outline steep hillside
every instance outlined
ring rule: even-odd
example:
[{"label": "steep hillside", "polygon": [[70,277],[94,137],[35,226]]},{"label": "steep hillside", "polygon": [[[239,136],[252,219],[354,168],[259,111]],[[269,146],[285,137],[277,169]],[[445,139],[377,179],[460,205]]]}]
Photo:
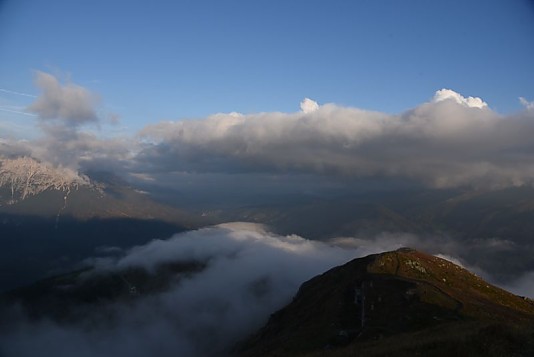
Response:
[{"label": "steep hillside", "polygon": [[470,272],[448,261],[410,249],[402,249],[397,251],[374,255],[352,261],[318,276],[303,284],[292,302],[286,307],[272,315],[265,327],[241,346],[241,356],[313,354],[341,356],[357,354],[370,355],[481,355],[486,354],[527,356],[534,352],[534,302],[529,299],[516,296],[489,284]]}]

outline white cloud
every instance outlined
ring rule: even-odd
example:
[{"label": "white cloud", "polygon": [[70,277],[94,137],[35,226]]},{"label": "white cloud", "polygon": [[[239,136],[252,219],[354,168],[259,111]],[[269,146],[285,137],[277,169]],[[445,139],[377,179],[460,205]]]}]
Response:
[{"label": "white cloud", "polygon": [[[455,187],[467,185],[476,187],[495,188],[524,185],[534,183],[534,154],[531,143],[534,132],[534,111],[528,110],[514,115],[502,116],[494,112],[480,98],[463,96],[449,89],[438,90],[432,100],[398,115],[374,112],[328,104],[320,106],[314,101],[306,97],[301,103],[301,112],[291,113],[274,112],[253,114],[221,113],[197,120],[172,121],[162,122],[145,127],[136,138],[128,138],[103,140],[94,134],[83,132],[81,124],[97,120],[92,99],[94,95],[84,88],[69,83],[62,86],[55,77],[38,71],[37,78],[44,92],[33,105],[41,116],[40,125],[45,137],[32,143],[33,153],[38,159],[73,168],[102,166],[129,170],[127,174],[136,173],[164,179],[164,173],[184,172],[193,173],[299,173],[361,178],[380,177],[414,180],[432,187]],[[523,103],[528,107],[529,103],[523,99]]]},{"label": "white cloud", "polygon": [[[149,268],[165,262],[190,262],[194,259],[208,263],[206,269],[180,281],[163,293],[144,296],[136,302],[126,305],[110,305],[105,311],[105,316],[93,314],[80,324],[60,326],[51,322],[33,323],[0,335],[0,351],[5,357],[35,355],[36,347],[42,355],[59,356],[148,356],[158,350],[158,356],[221,356],[230,347],[266,322],[269,315],[289,302],[302,282],[332,267],[343,263],[359,255],[357,250],[349,250],[307,240],[297,236],[281,236],[270,233],[261,226],[253,224],[232,223],[176,235],[168,240],[157,240],[130,250],[122,258],[100,261],[100,269],[119,269],[134,266]],[[110,316],[117,316],[112,325],[108,324]]]},{"label": "white cloud", "polygon": [[[89,132],[83,125],[91,123],[98,127],[100,118],[97,113],[98,96],[85,88],[70,82],[62,84],[55,76],[38,70],[35,74],[35,84],[42,92],[37,99],[26,109],[38,116],[37,124],[42,134],[39,138],[24,143],[25,150],[24,155],[29,155],[44,162],[48,162],[58,167],[68,167],[77,171],[81,166],[93,169],[98,165],[98,169],[118,169],[124,164],[124,160],[130,159],[135,151],[136,141],[129,138],[121,138],[101,139],[97,134]],[[17,146],[12,139],[9,146],[0,144],[0,155],[13,157],[13,147],[21,147],[20,142]],[[108,117],[110,123],[117,123],[119,119],[118,114],[110,113],[104,115]]]},{"label": "white cloud", "polygon": [[529,101],[523,97],[520,97],[519,99],[521,104],[528,110],[530,110],[534,111],[534,101]]},{"label": "white cloud", "polygon": [[398,115],[393,115],[341,107],[331,104],[320,106],[310,116],[299,113],[266,113],[235,116],[219,114],[201,120],[164,122],[146,127],[141,133],[148,143],[137,158],[142,171],[235,172],[300,172],[359,177],[375,176],[412,179],[434,187],[455,187],[465,185],[480,187],[502,187],[529,184],[534,180],[534,162],[531,141],[534,130],[534,122],[530,111],[503,117],[488,108],[476,98],[467,99],[453,91],[442,90],[437,92],[436,99]]},{"label": "white cloud", "polygon": [[486,102],[484,102],[481,98],[477,97],[473,97],[469,96],[467,98],[456,92],[452,90],[443,88],[445,89],[438,90],[435,94],[433,100],[434,102],[438,102],[446,100],[453,100],[458,103],[468,107],[475,108],[484,108],[488,106]]},{"label": "white cloud", "polygon": [[[242,222],[232,222],[193,231],[183,234],[179,234],[169,239],[163,240],[155,240],[145,245],[132,248],[127,252],[125,256],[113,262],[112,266],[118,269],[123,269],[131,267],[142,267],[150,271],[159,265],[179,261],[207,261],[217,257],[243,257],[248,254],[266,254],[278,254],[296,259],[310,259],[321,266],[318,261],[335,261],[340,262],[354,256],[357,247],[353,246],[348,250],[316,241],[310,241],[296,235],[281,236],[270,232],[261,224]],[[110,269],[109,261],[104,260],[101,269]]]},{"label": "white cloud", "polygon": [[453,257],[448,255],[439,253],[440,254],[435,254],[435,256],[446,260],[451,262],[463,268],[465,268],[464,264],[461,263],[459,259]]},{"label": "white cloud", "polygon": [[[148,356],[157,350],[159,356],[200,356],[221,355],[230,347],[263,325],[271,314],[289,302],[303,282],[332,267],[340,265],[354,258],[407,246],[422,249],[430,253],[442,252],[440,256],[454,262],[468,260],[453,257],[464,255],[473,260],[473,249],[485,244],[488,249],[494,248],[490,242],[455,242],[445,237],[421,237],[405,234],[383,234],[369,238],[339,238],[326,243],[310,241],[295,235],[281,236],[268,231],[261,225],[246,223],[231,223],[183,233],[166,240],[155,240],[145,245],[136,247],[121,254],[114,249],[110,252],[115,257],[95,260],[98,267],[97,274],[109,271],[118,271],[130,267],[142,267],[151,270],[160,264],[172,262],[190,262],[194,260],[205,262],[207,267],[200,272],[184,277],[164,292],[144,295],[128,304],[108,304],[99,315],[93,308],[90,316],[77,323],[56,324],[49,321],[29,322],[0,331],[0,352],[7,357],[19,357],[34,356],[36,349],[44,355],[62,356]],[[509,284],[513,291],[532,296],[532,274],[530,273]],[[493,264],[486,251],[479,255]],[[79,316],[86,316],[81,309]],[[482,277],[486,274],[478,268]],[[111,251],[108,247],[101,252]]]},{"label": "white cloud", "polygon": [[319,107],[318,103],[308,98],[304,98],[301,102],[300,104],[300,108],[302,112],[306,113],[310,113],[316,111]]},{"label": "white cloud", "polygon": [[44,72],[37,71],[35,77],[36,84],[42,92],[35,102],[30,105],[28,110],[39,115],[43,120],[58,119],[71,125],[79,125],[88,122],[96,122],[98,119],[96,112],[97,97],[85,88],[71,83],[61,84],[55,76]]}]

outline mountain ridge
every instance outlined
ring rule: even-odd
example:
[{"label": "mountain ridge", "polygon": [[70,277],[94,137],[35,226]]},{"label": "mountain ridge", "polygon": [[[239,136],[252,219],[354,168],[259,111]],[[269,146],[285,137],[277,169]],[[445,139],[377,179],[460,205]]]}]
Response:
[{"label": "mountain ridge", "polygon": [[0,186],[7,186],[11,193],[10,199],[4,199],[4,204],[13,204],[30,196],[36,195],[49,189],[65,192],[66,197],[72,191],[84,186],[95,189],[99,189],[86,175],[80,175],[75,171],[71,169],[62,167],[53,167],[52,165],[38,161],[30,157],[26,156],[13,159],[0,158]]},{"label": "mountain ridge", "polygon": [[[519,329],[526,332],[526,337],[521,333],[513,335],[528,339],[534,336],[534,300],[514,295],[490,284],[463,268],[449,261],[411,249],[405,248],[399,250],[359,258],[321,274],[304,283],[290,304],[273,314],[265,326],[240,346],[240,356],[301,355],[348,355],[357,352],[372,356],[370,344],[381,345],[382,352],[376,355],[396,355],[408,351],[431,355],[445,355],[435,351],[433,346],[441,346],[445,352],[461,337],[454,334],[455,329],[466,329],[468,325],[484,339],[486,330],[506,326],[503,330],[498,332],[499,336]],[[389,342],[403,335],[408,339],[413,339],[413,344],[406,347],[406,351],[394,346],[387,347]],[[423,335],[431,342],[421,345],[414,336]],[[534,351],[534,345],[530,343],[528,351]],[[429,332],[436,330],[442,330],[438,335]],[[482,351],[485,346],[474,346]]]}]

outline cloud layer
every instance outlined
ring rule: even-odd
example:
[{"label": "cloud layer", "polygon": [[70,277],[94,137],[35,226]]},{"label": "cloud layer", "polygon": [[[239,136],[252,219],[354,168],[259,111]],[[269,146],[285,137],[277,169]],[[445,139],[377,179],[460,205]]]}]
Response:
[{"label": "cloud layer", "polygon": [[534,178],[532,136],[534,132],[534,116],[531,110],[508,116],[502,116],[491,110],[480,98],[464,97],[450,89],[439,90],[431,102],[424,103],[399,115],[391,115],[329,104],[317,106],[311,101],[303,101],[301,113],[264,113],[238,116],[222,114],[213,115],[203,120],[164,122],[146,127],[141,134],[151,143],[142,150],[137,160],[148,171],[247,172],[302,172],[353,177],[372,177],[376,176],[411,179],[436,187],[452,187],[466,185],[490,187],[514,186],[531,183]]},{"label": "cloud layer", "polygon": [[[158,356],[221,356],[237,342],[263,325],[271,314],[289,302],[302,282],[333,267],[344,263],[354,258],[407,246],[424,248],[454,262],[458,262],[487,278],[486,273],[468,260],[458,258],[456,252],[468,250],[470,246],[433,238],[424,239],[413,235],[384,234],[371,238],[338,238],[327,244],[308,240],[295,235],[281,236],[269,232],[261,225],[246,223],[231,223],[179,234],[167,240],[155,240],[145,245],[133,248],[114,258],[99,258],[93,261],[97,268],[93,274],[104,274],[108,271],[120,271],[133,267],[142,267],[149,271],[164,263],[198,261],[207,263],[205,270],[178,281],[166,291],[157,294],[141,296],[138,300],[127,304],[109,304],[101,316],[94,313],[75,323],[59,324],[49,321],[20,322],[0,331],[0,355],[7,357],[20,357],[33,356],[38,352],[48,356],[100,356],[129,357],[153,355],[157,351]],[[532,296],[533,274],[527,274],[509,284],[515,291]],[[10,322],[22,317],[15,312]],[[491,242],[480,243],[491,249]],[[78,316],[88,315],[81,310]],[[110,324],[110,316],[115,317]]]},{"label": "cloud layer", "polygon": [[[102,138],[96,133],[89,129],[99,128],[103,119],[98,115],[99,109],[99,101],[98,96],[87,89],[71,82],[62,83],[54,76],[48,73],[37,71],[35,75],[35,84],[42,92],[26,110],[37,115],[37,123],[42,135],[33,141],[15,140],[11,138],[0,138],[0,158],[14,158],[22,156],[30,156],[41,161],[60,167],[65,167],[76,170],[83,169],[115,170],[125,172],[123,167],[133,154],[137,145],[136,141],[129,138]],[[110,114],[110,121],[117,121],[119,117],[114,114]]]},{"label": "cloud layer", "polygon": [[50,120],[56,119],[72,125],[79,125],[88,122],[96,122],[98,118],[95,107],[97,102],[97,97],[86,89],[73,83],[61,84],[55,76],[44,72],[37,71],[35,77],[36,86],[42,91],[41,95],[36,100],[28,109],[43,119]]},{"label": "cloud layer", "polygon": [[358,255],[358,251],[332,247],[322,243],[309,241],[297,236],[277,236],[266,231],[259,225],[233,223],[181,234],[167,240],[156,240],[144,246],[134,248],[118,259],[101,259],[97,261],[98,271],[117,270],[135,266],[150,269],[164,262],[190,262],[194,260],[207,262],[207,268],[158,295],[145,296],[129,306],[112,304],[106,311],[109,315],[117,316],[116,322],[111,326],[106,321],[106,316],[87,316],[87,320],[73,325],[58,325],[51,322],[25,323],[16,328],[11,328],[0,337],[0,354],[5,357],[18,356],[34,356],[36,351],[50,356],[148,356],[157,352],[158,356],[219,356],[234,344],[265,323],[269,315],[289,302],[302,282],[332,267],[345,262]]},{"label": "cloud layer", "polygon": [[[222,113],[195,120],[164,121],[145,127],[137,137],[101,139],[98,135],[86,130],[86,124],[99,125],[96,95],[73,83],[62,84],[51,74],[36,72],[36,84],[43,92],[28,109],[39,115],[38,122],[43,133],[42,139],[24,144],[36,158],[72,168],[114,167],[119,173],[162,177],[167,173],[179,172],[196,173],[221,173],[316,174],[334,177],[365,178],[381,177],[415,181],[433,187],[452,187],[467,186],[496,188],[531,184],[534,179],[534,147],[531,142],[534,131],[534,114],[531,103],[521,98],[526,110],[510,115],[501,115],[492,110],[481,98],[462,95],[450,89],[439,89],[430,101],[395,115],[329,104],[321,105],[306,97],[300,104],[300,111],[292,113],[273,112],[252,114]],[[10,155],[22,145],[6,138],[0,147],[0,155]]]}]

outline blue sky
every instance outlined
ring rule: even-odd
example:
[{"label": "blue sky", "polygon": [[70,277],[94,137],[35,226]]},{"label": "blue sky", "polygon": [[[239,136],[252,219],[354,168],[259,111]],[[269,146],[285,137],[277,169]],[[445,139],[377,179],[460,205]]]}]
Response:
[{"label": "blue sky", "polygon": [[[139,1],[3,0],[0,5],[0,89],[35,95],[40,94],[33,83],[34,70],[49,72],[63,79],[67,78],[99,95],[103,112],[120,114],[122,125],[105,130],[134,132],[147,124],[169,119],[198,118],[217,112],[297,112],[301,100],[306,96],[317,101],[393,113],[398,113],[429,100],[437,89],[450,88],[464,95],[482,97],[496,112],[507,113],[521,110],[518,96],[534,100],[534,3],[526,0],[396,1]],[[15,113],[32,102],[31,97],[0,91],[0,122],[9,122],[14,133],[19,135],[32,120],[31,116]]]}]

